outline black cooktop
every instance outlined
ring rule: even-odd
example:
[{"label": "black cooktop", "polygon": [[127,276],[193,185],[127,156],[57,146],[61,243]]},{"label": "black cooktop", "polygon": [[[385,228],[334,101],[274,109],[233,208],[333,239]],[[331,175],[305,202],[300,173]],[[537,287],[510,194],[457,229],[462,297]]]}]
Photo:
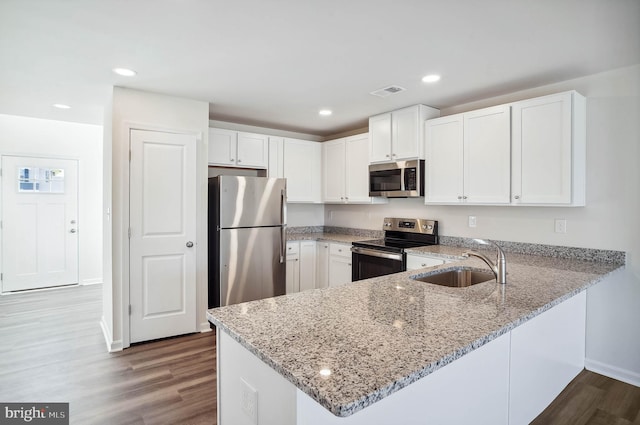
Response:
[{"label": "black cooktop", "polygon": [[421,241],[401,239],[391,238],[381,239],[369,240],[353,242],[351,245],[366,248],[371,248],[394,252],[403,252],[404,249],[437,244],[437,241]]}]

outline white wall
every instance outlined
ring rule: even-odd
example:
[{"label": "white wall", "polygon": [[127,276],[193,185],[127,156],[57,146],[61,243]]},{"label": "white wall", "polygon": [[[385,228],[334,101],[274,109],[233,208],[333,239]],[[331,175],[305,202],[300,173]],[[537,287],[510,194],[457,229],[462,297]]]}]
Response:
[{"label": "white wall", "polygon": [[[122,88],[114,87],[111,102],[111,110],[104,115],[109,121],[105,121],[105,128],[111,126],[111,131],[104,132],[105,156],[105,193],[105,200],[103,215],[105,225],[110,227],[112,248],[105,252],[105,267],[111,270],[110,282],[105,279],[105,302],[102,323],[109,350],[118,350],[129,345],[128,315],[125,311],[128,304],[128,198],[129,128],[143,128],[161,131],[170,130],[199,134],[199,141],[197,149],[197,179],[198,183],[197,200],[198,217],[197,222],[197,292],[198,302],[197,309],[198,325],[201,330],[209,329],[205,314],[207,303],[207,246],[206,225],[208,115],[208,103]],[[107,212],[109,208],[111,212],[110,218]]]},{"label": "white wall", "polygon": [[79,177],[79,239],[79,284],[102,283],[102,224],[100,207],[102,199],[102,126],[7,115],[0,115],[0,154],[23,155],[78,159]]},{"label": "white wall", "polygon": [[[625,68],[446,109],[442,111],[442,116],[538,96],[574,89],[587,98],[587,207],[580,208],[444,206],[424,206],[421,199],[392,200],[386,205],[362,206],[326,205],[325,210],[325,225],[380,229],[383,217],[388,216],[422,217],[439,220],[440,234],[450,236],[475,237],[556,245],[619,250],[628,252],[628,270],[596,293],[607,292],[607,297],[590,296],[587,357],[595,362],[620,368],[640,385],[640,309],[640,170],[640,65]],[[557,217],[567,219],[567,234],[554,233],[554,221]],[[477,228],[467,226],[469,214],[477,216]]]}]

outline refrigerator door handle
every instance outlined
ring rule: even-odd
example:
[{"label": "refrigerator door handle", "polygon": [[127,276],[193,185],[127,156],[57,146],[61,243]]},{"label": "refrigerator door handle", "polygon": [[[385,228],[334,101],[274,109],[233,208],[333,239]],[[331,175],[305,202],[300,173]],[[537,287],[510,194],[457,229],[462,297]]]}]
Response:
[{"label": "refrigerator door handle", "polygon": [[280,261],[281,264],[286,261],[286,220],[287,216],[286,195],[286,190],[282,188],[281,193],[281,224]]}]

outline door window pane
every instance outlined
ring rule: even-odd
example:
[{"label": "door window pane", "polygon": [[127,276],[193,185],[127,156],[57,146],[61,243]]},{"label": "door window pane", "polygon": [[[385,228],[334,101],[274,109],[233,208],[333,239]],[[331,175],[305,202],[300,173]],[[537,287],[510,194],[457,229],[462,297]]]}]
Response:
[{"label": "door window pane", "polygon": [[19,167],[18,186],[18,192],[25,193],[64,193],[64,169],[56,169],[33,167]]}]

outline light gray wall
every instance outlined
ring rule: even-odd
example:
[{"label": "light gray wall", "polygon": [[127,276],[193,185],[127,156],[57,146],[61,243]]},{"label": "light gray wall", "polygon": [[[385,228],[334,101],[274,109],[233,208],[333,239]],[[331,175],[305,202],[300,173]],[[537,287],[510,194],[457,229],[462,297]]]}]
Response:
[{"label": "light gray wall", "polygon": [[[640,170],[640,65],[595,75],[450,108],[442,111],[442,116],[573,89],[587,97],[587,206],[579,208],[555,207],[424,206],[421,199],[392,199],[388,205],[360,206],[326,205],[324,215],[324,225],[380,229],[383,217],[388,216],[422,217],[439,220],[441,234],[450,236],[475,237],[556,245],[620,250],[628,252],[628,270],[602,289],[608,296],[589,299],[588,359],[619,368],[640,383],[640,306]],[[557,217],[567,219],[567,234],[554,233],[554,221]],[[469,214],[477,217],[477,227],[471,228],[467,226]]]},{"label": "light gray wall", "polygon": [[[104,297],[112,300],[111,305],[104,305],[106,310],[103,315],[103,327],[110,351],[128,346],[128,317],[124,301],[128,300],[128,243],[127,239],[128,219],[128,200],[129,128],[143,128],[161,131],[174,131],[196,133],[200,136],[197,151],[197,222],[197,293],[198,297],[197,314],[200,329],[208,328],[205,312],[207,305],[206,289],[207,265],[206,222],[208,127],[208,103],[117,87],[114,87],[111,107],[110,121],[105,121],[105,127],[110,126],[111,132],[105,130],[105,150],[104,167],[112,173],[105,172],[105,176],[110,182],[105,185],[105,191],[110,189],[111,193],[106,194],[103,212],[106,223],[109,208],[112,247],[110,251],[104,252],[105,268],[112,270],[111,281],[105,283],[106,290],[111,292]],[[104,323],[110,319],[111,323]]]},{"label": "light gray wall", "polygon": [[43,157],[70,158],[78,160],[78,181],[79,201],[78,208],[79,240],[79,284],[101,283],[103,279],[102,258],[102,224],[100,207],[102,194],[102,126],[7,115],[0,115],[0,154],[21,155]]}]

